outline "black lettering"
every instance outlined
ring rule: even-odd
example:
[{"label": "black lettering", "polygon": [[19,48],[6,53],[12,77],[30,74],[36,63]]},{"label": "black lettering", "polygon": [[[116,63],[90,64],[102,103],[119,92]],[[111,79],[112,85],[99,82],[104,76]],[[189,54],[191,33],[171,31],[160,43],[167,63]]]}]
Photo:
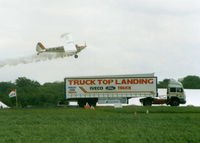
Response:
[{"label": "black lettering", "polygon": [[90,87],[90,90],[103,90],[103,87]]}]

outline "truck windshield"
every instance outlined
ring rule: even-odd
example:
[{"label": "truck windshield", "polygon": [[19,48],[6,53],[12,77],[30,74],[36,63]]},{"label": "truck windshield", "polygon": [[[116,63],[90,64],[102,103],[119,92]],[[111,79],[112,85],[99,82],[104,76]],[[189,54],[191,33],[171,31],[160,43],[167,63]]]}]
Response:
[{"label": "truck windshield", "polygon": [[181,88],[177,88],[177,92],[183,92],[183,89]]},{"label": "truck windshield", "polygon": [[183,92],[183,88],[170,88],[170,92]]},{"label": "truck windshield", "polygon": [[170,92],[176,92],[176,88],[170,88]]}]

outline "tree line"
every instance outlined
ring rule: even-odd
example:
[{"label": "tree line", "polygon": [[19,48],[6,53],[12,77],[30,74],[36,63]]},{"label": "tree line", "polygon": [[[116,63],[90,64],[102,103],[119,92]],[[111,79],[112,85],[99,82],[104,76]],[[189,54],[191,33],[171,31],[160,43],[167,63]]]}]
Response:
[{"label": "tree line", "polygon": [[[179,83],[180,82],[182,83],[184,88],[187,89],[200,89],[200,77],[198,76],[192,75],[188,75],[190,76],[187,76],[181,79],[179,79]],[[164,79],[163,81],[159,81],[158,84],[158,88],[167,88],[168,83],[170,79]]]},{"label": "tree line", "polygon": [[[65,102],[64,86],[64,82],[62,82],[44,83],[42,86],[39,82],[26,78],[27,77],[19,77],[14,83],[10,82],[0,82],[0,101],[4,102],[6,104],[11,107],[16,106],[16,101],[15,97],[11,98],[8,96],[11,90],[16,89],[17,89],[17,102],[19,107],[49,107],[56,106],[60,102]],[[187,76],[179,80],[183,85],[185,89],[200,89],[200,77],[196,76]],[[170,79],[164,79],[163,81],[159,81],[157,87],[160,88],[167,88],[168,83]]]},{"label": "tree line", "polygon": [[64,97],[64,82],[58,82],[48,83],[44,83],[42,86],[39,82],[32,80],[31,80],[25,77],[19,77],[14,83],[8,82],[0,82],[0,101],[1,101],[9,106],[16,106],[16,97],[9,98],[9,96],[8,96],[11,90],[16,89],[17,89],[17,96],[18,106],[21,107],[45,107],[43,106],[50,107],[55,106],[59,103],[57,102],[63,101]]}]

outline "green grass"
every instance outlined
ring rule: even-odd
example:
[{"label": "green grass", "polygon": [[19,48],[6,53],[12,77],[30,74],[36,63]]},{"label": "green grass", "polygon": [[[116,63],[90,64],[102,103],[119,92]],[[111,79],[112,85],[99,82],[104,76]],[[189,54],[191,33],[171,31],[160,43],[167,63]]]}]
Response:
[{"label": "green grass", "polygon": [[[115,109],[112,107],[102,107],[95,110],[86,110],[77,108],[73,109],[68,108],[48,109],[16,109],[0,110],[0,143],[200,143],[200,108],[190,107],[127,107],[120,109]],[[149,114],[146,114],[146,110],[149,110]]]}]

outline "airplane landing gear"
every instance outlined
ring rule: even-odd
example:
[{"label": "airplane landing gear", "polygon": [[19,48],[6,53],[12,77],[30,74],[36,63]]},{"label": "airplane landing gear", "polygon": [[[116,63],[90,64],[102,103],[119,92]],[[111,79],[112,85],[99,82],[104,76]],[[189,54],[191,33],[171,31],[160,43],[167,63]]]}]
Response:
[{"label": "airplane landing gear", "polygon": [[78,55],[74,55],[74,58],[78,58]]}]

